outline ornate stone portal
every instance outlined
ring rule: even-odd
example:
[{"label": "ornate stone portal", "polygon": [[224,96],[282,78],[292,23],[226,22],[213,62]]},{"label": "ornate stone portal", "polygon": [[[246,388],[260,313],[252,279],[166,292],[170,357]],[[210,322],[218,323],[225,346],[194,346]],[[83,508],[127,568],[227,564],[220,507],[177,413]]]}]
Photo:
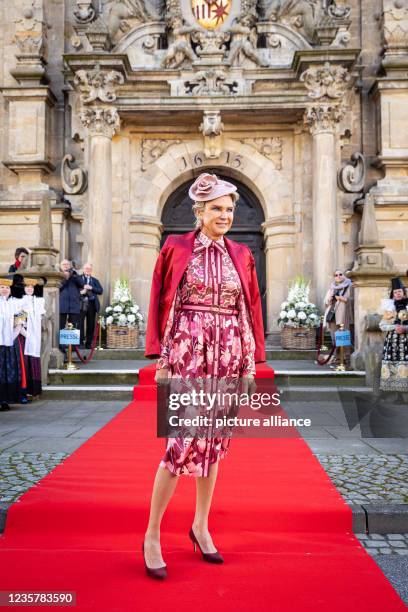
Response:
[{"label": "ornate stone portal", "polygon": [[[298,273],[311,279],[315,298],[320,305],[334,267],[353,267],[361,213],[353,203],[372,185],[381,243],[391,253],[400,272],[404,271],[404,244],[408,222],[406,129],[407,85],[406,9],[388,0],[384,0],[384,11],[378,18],[377,54],[382,54],[382,69],[388,77],[362,73],[358,63],[360,41],[351,25],[355,19],[368,28],[356,2],[350,0],[350,6],[333,0],[261,0],[103,0],[99,2],[66,0],[64,21],[61,0],[50,5],[42,0],[16,0],[15,13],[5,17],[3,28],[12,32],[4,58],[3,109],[0,116],[5,135],[0,213],[8,239],[2,244],[1,259],[5,267],[20,236],[28,205],[36,232],[41,193],[51,191],[54,241],[62,256],[72,257],[77,264],[90,259],[107,292],[120,274],[129,277],[135,297],[146,313],[152,272],[160,242],[163,207],[173,191],[209,168],[244,184],[262,206],[266,266],[267,332],[275,335],[277,316],[290,279]],[[364,154],[367,172],[358,179],[341,169],[357,150]],[[371,103],[377,110],[377,119],[367,123],[368,101],[359,106],[359,88],[373,82]],[[389,227],[398,218],[397,236]],[[368,1],[362,0],[362,9],[367,11]]]}]

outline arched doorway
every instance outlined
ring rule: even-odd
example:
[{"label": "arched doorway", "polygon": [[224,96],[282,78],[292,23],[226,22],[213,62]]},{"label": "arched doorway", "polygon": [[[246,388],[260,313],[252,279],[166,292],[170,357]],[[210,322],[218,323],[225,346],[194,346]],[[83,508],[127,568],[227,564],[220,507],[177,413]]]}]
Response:
[{"label": "arched doorway", "polygon": [[[228,234],[229,238],[245,244],[251,249],[255,260],[258,280],[261,295],[264,326],[265,330],[267,321],[266,310],[266,275],[264,245],[263,234],[261,226],[265,219],[261,205],[255,195],[242,183],[234,178],[234,184],[236,184],[240,195],[235,214],[233,226]],[[161,240],[161,247],[169,234],[179,234],[191,231],[194,227],[194,215],[192,209],[192,203],[188,195],[188,190],[192,181],[188,181],[176,189],[167,200],[162,213],[163,234]],[[205,169],[210,173],[215,173],[224,180],[230,180],[230,178],[219,174],[219,169]]]}]

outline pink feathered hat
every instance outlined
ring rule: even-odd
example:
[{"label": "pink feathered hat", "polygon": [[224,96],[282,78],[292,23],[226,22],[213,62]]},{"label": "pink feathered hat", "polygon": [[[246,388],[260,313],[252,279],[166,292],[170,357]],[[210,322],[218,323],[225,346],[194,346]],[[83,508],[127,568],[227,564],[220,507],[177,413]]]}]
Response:
[{"label": "pink feathered hat", "polygon": [[189,197],[195,202],[212,200],[224,195],[232,195],[235,203],[239,197],[236,186],[229,182],[218,178],[216,174],[202,173],[191,186],[189,190]]}]

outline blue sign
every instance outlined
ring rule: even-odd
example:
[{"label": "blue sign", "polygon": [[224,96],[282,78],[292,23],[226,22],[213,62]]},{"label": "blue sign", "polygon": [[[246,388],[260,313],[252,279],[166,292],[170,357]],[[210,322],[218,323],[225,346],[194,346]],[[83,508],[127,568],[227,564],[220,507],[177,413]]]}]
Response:
[{"label": "blue sign", "polygon": [[335,341],[336,347],[345,346],[351,346],[351,337],[349,329],[344,331],[336,331],[335,334]]},{"label": "blue sign", "polygon": [[68,330],[70,329],[61,329],[59,333],[59,343],[62,345],[80,345],[80,330],[76,329]]}]

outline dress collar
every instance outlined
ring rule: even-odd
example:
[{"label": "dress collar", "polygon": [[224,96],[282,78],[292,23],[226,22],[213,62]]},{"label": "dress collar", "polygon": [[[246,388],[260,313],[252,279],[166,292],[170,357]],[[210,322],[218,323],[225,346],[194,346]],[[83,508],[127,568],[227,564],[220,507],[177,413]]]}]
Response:
[{"label": "dress collar", "polygon": [[210,247],[213,244],[222,248],[223,249],[225,249],[225,242],[223,236],[221,236],[218,240],[214,241],[201,231],[200,230],[197,237],[200,242],[206,247]]}]

